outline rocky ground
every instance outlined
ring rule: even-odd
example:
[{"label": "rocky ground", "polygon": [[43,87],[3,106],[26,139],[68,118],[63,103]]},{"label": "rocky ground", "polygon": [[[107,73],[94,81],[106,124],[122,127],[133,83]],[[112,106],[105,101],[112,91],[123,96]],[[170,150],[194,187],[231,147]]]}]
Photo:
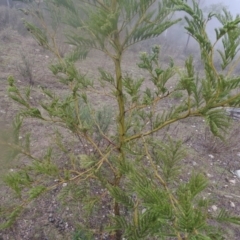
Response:
[{"label": "rocky ground", "polygon": [[[185,145],[189,152],[188,156],[184,160],[186,174],[189,175],[192,169],[203,171],[208,178],[210,184],[207,194],[214,199],[214,203],[209,211],[217,211],[222,207],[239,216],[240,212],[240,125],[239,119],[233,120],[232,128],[226,137],[225,143],[213,137],[205,126],[204,121],[200,119],[189,119],[180,122],[171,127],[167,132],[175,137],[183,139]],[[21,68],[23,62],[24,56],[30,60],[33,74],[31,81],[34,83],[33,88],[35,96],[35,101],[40,101],[43,97],[40,92],[39,86],[44,86],[55,91],[60,95],[67,91],[53,77],[47,67],[51,60],[51,54],[40,48],[30,36],[22,36],[15,30],[8,28],[0,32],[0,120],[2,129],[9,127],[9,123],[13,118],[19,107],[9,99],[6,92],[7,84],[6,78],[10,75],[14,75],[19,85],[25,86],[29,83],[30,79],[23,75]],[[12,228],[0,233],[0,239],[33,240],[52,240],[57,239],[68,240],[72,239],[75,227],[74,224],[77,221],[83,221],[82,217],[76,210],[79,206],[75,206],[73,211],[69,205],[62,207],[56,197],[62,186],[60,186],[27,207],[23,215]],[[91,77],[96,78],[97,74],[97,67],[103,67],[109,69],[113,68],[111,62],[103,55],[95,52],[90,54],[89,58],[79,65],[80,69]],[[26,127],[34,128],[33,137],[33,148],[36,153],[47,146],[51,140],[51,131],[46,125],[31,121]],[[123,64],[124,71],[134,76],[145,75],[136,66],[136,62],[137,56],[136,52],[131,51],[126,54]],[[7,172],[15,169],[21,163],[17,162],[4,162],[4,158],[1,158],[1,163],[0,173],[2,176]],[[240,228],[228,226],[226,226],[227,237],[231,240],[236,240],[240,239]],[[10,192],[4,185],[0,177],[0,204],[7,203]],[[181,100],[181,98],[173,98],[165,103],[165,108]],[[102,214],[99,219],[103,218],[109,211],[103,208]],[[181,58],[176,60],[181,64]],[[108,100],[103,97],[101,101]],[[101,239],[107,239],[103,235]],[[175,56],[180,56],[177,52]],[[185,181],[183,177],[180,181]],[[170,84],[174,84],[174,80]]]}]

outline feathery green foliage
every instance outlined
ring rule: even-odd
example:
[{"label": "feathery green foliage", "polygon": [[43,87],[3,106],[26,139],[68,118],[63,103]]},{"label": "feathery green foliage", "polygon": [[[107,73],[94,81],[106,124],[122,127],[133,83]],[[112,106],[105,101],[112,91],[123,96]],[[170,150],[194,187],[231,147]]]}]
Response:
[{"label": "feathery green foliage", "polygon": [[[225,10],[217,15],[209,13],[207,20],[198,4],[193,0],[191,5],[182,0],[119,0],[49,0],[46,5],[51,16],[51,24],[46,24],[44,14],[29,9],[29,13],[39,20],[38,26],[25,22],[26,26],[40,45],[52,52],[56,58],[49,68],[56,77],[68,90],[65,96],[57,97],[53,90],[41,89],[48,99],[35,106],[30,102],[31,91],[30,87],[24,92],[19,90],[13,77],[8,77],[9,85],[8,92],[10,97],[21,106],[15,122],[16,132],[15,148],[29,160],[28,164],[18,171],[9,174],[5,179],[6,184],[13,189],[20,199],[13,211],[0,225],[0,229],[10,226],[16,219],[25,205],[46,192],[58,186],[62,188],[58,196],[59,201],[70,203],[73,208],[76,204],[85,218],[86,226],[73,234],[73,239],[90,239],[94,236],[99,237],[108,232],[112,239],[119,240],[124,237],[128,239],[148,239],[152,238],[163,239],[221,239],[216,223],[226,222],[240,224],[240,219],[223,210],[216,216],[208,211],[210,202],[203,194],[208,182],[201,173],[194,173],[182,182],[178,180],[181,175],[182,161],[186,152],[180,141],[173,139],[169,136],[167,140],[161,137],[161,131],[179,121],[191,117],[204,117],[214,135],[221,137],[231,123],[229,117],[224,111],[224,106],[240,106],[240,94],[235,92],[240,83],[240,77],[231,75],[238,61],[237,56],[239,45],[240,17],[234,18]],[[151,53],[142,52],[137,66],[148,73],[152,87],[145,87],[144,83],[149,82],[144,78],[135,78],[130,75],[125,75],[122,68],[122,56],[128,47],[139,42],[156,37],[181,19],[169,20],[168,16],[176,11],[184,11],[186,23],[185,29],[196,41],[200,47],[204,73],[200,76],[195,71],[193,57],[188,57],[182,70],[171,59],[167,65],[160,64],[161,47],[153,45]],[[20,141],[18,136],[22,123],[29,118],[33,118],[43,122],[53,124],[55,128],[53,132],[55,143],[41,157],[37,157],[31,152],[29,135]],[[76,64],[78,60],[86,58],[89,50],[99,50],[106,54],[114,64],[113,72],[99,67],[99,79],[90,79],[80,71]],[[60,26],[64,26],[66,41],[73,46],[72,52],[62,57],[59,51],[56,38]],[[211,18],[217,18],[223,26],[216,30],[216,41],[212,42],[207,35],[206,27]],[[182,101],[167,109],[163,109],[164,100],[178,93],[182,94]],[[218,51],[222,60],[222,71],[218,71],[214,64],[213,57]],[[110,212],[102,222],[101,215],[101,207],[111,206]],[[99,93],[111,98],[110,106],[100,98],[93,94]],[[92,230],[87,223],[93,218],[100,224]],[[176,88],[170,88],[169,82],[173,77],[177,78]],[[222,49],[216,49],[220,40],[222,44]],[[58,159],[64,159],[64,163]]]}]

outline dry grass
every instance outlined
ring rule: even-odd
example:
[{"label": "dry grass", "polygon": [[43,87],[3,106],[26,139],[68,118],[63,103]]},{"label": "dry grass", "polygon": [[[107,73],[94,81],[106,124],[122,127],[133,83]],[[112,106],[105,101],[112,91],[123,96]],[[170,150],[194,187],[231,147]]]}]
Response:
[{"label": "dry grass", "polygon": [[227,152],[233,150],[237,150],[239,146],[240,130],[239,126],[238,125],[236,121],[235,127],[234,127],[228,131],[225,135],[224,140],[222,140],[219,138],[215,136],[214,137],[208,127],[205,128],[205,131],[203,135],[201,136],[200,137],[200,141],[199,143],[203,146],[207,153],[222,153]]}]

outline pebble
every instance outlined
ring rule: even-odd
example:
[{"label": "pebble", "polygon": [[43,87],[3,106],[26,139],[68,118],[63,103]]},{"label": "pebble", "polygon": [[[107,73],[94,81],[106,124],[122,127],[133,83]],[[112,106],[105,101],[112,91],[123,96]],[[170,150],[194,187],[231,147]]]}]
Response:
[{"label": "pebble", "polygon": [[229,182],[230,183],[233,185],[237,184],[236,183],[236,179],[230,179]]},{"label": "pebble", "polygon": [[234,198],[230,195],[223,195],[227,198]]},{"label": "pebble", "polygon": [[55,221],[56,220],[52,217],[49,217],[48,220],[49,222],[54,223]]},{"label": "pebble", "polygon": [[233,208],[235,208],[235,203],[231,201],[230,202],[230,206]]},{"label": "pebble", "polygon": [[143,215],[146,211],[146,208],[142,209],[142,213]]},{"label": "pebble", "polygon": [[216,205],[212,205],[211,207],[214,212],[217,211],[218,207]]},{"label": "pebble", "polygon": [[240,178],[240,170],[237,170],[234,172],[237,177]]}]

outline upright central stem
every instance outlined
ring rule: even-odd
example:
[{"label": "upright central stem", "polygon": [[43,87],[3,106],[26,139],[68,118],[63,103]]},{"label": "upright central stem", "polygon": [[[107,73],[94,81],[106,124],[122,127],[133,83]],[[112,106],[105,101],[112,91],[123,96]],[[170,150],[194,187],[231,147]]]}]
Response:
[{"label": "upright central stem", "polygon": [[[122,53],[123,53],[119,38],[119,34],[117,30],[114,35],[114,41],[116,49],[116,54],[114,58],[113,59],[115,67],[115,74],[116,80],[115,84],[116,90],[116,95],[118,106],[118,116],[117,120],[118,128],[118,141],[119,159],[118,157],[119,164],[121,164],[125,162],[125,156],[123,147],[125,142],[125,136],[126,132],[125,123],[125,106],[124,99],[123,86],[122,71],[121,67]],[[115,175],[114,184],[115,186],[119,186],[122,176],[121,171],[119,170],[117,175]],[[115,200],[114,207],[114,212],[115,216],[120,216],[120,207],[119,203]],[[116,230],[115,233],[115,240],[121,240],[122,236],[122,231],[120,230]],[[116,28],[117,29],[117,25]]]},{"label": "upright central stem", "polygon": [[[119,57],[118,57],[114,59],[116,78],[116,88],[117,92],[118,112],[118,120],[117,118],[118,125],[119,143],[118,141],[119,153],[119,159],[120,163],[126,162],[125,161],[125,157],[123,147],[125,140],[125,130],[126,132],[125,125],[125,110],[124,99],[123,88],[122,79],[121,60],[121,56],[119,53]],[[115,199],[114,208],[114,212],[115,216],[120,216],[120,208],[119,204]],[[115,176],[114,183],[115,186],[119,186],[120,182],[122,176],[120,172],[119,172],[117,176]],[[122,234],[123,233],[119,230],[115,230],[115,240],[121,240]]]},{"label": "upright central stem", "polygon": [[[117,100],[118,104],[118,111],[119,109],[118,118],[118,125],[119,143],[119,151],[122,152],[121,150],[125,140],[125,113],[124,98],[123,89],[122,78],[121,61],[121,57],[118,57],[120,58],[114,60],[115,65],[116,79]],[[122,160],[124,160],[123,158]]]},{"label": "upright central stem", "polygon": [[[126,132],[125,123],[125,105],[124,101],[122,72],[121,65],[123,50],[123,48],[120,42],[120,39],[117,21],[115,26],[115,31],[113,35],[113,39],[112,39],[115,46],[115,51],[116,49],[115,55],[113,59],[115,67],[115,74],[116,80],[115,84],[116,88],[116,94],[118,106],[118,117],[117,121],[118,127],[118,142],[119,158],[118,160],[120,164],[124,163],[125,161],[125,156],[123,147],[125,142],[125,136]],[[114,184],[114,185],[119,187],[122,176],[121,172],[119,169],[118,174],[115,175]],[[114,205],[114,212],[115,216],[120,216],[120,207],[119,203],[115,200]],[[115,240],[121,240],[122,238],[122,231],[120,230],[116,230],[115,233]],[[117,0],[113,0],[111,8],[113,13],[115,12],[117,8],[118,2]]]}]

